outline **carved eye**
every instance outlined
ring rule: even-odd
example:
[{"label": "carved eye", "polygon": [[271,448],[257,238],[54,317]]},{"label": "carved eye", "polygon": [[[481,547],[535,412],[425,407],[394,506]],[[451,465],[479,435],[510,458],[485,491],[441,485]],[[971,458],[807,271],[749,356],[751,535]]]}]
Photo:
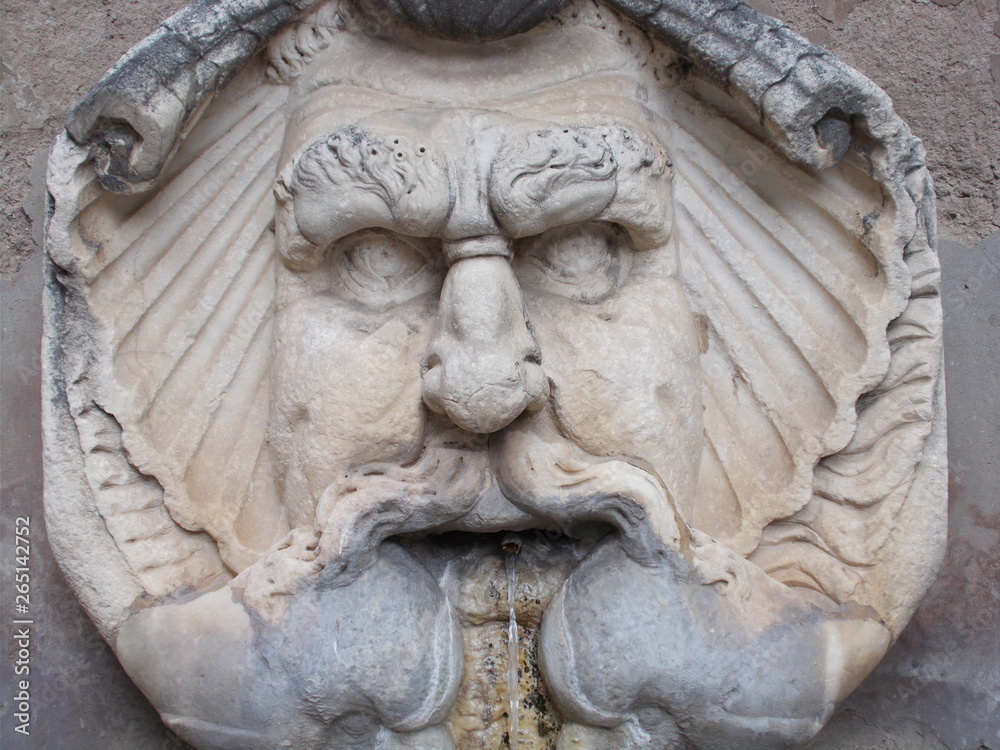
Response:
[{"label": "carved eye", "polygon": [[632,250],[627,234],[619,227],[608,224],[592,222],[553,229],[527,241],[515,258],[514,267],[519,280],[523,285],[536,287],[587,303],[599,302],[619,287],[626,278],[631,267]]},{"label": "carved eye", "polygon": [[441,274],[426,241],[415,238],[405,238],[383,230],[364,230],[343,240],[340,253],[336,254],[334,273],[340,287],[359,301],[373,307],[385,307],[398,304],[440,288]]}]

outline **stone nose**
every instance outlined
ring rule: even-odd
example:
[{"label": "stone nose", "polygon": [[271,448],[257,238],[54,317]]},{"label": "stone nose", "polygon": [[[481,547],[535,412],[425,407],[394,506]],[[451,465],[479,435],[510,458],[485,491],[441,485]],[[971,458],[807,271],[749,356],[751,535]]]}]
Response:
[{"label": "stone nose", "polygon": [[540,366],[540,351],[529,327],[521,291],[504,252],[470,255],[468,248],[451,253],[445,248],[451,264],[443,286],[439,306],[438,329],[429,346],[423,379],[423,399],[431,411],[446,415],[460,428],[477,433],[492,433],[505,427],[524,411],[540,408],[549,395],[549,383]]}]

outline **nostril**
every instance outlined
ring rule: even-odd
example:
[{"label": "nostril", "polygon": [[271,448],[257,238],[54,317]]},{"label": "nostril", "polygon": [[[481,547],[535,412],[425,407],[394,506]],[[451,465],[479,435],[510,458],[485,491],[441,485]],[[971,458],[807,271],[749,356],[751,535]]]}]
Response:
[{"label": "nostril", "polygon": [[425,374],[430,370],[437,367],[441,364],[441,358],[435,353],[431,353],[426,355],[421,362],[421,373]]},{"label": "nostril", "polygon": [[443,415],[447,413],[442,398],[442,368],[436,365],[423,372],[423,385],[422,390],[423,400],[426,405],[432,412]]},{"label": "nostril", "polygon": [[524,388],[528,398],[528,402],[525,408],[530,412],[536,412],[550,399],[551,389],[550,381],[540,366],[536,364],[526,364],[524,368]]},{"label": "nostril", "polygon": [[531,321],[525,315],[524,320],[525,330],[528,339],[527,344],[526,351],[521,361],[528,363],[541,366],[541,351],[537,343],[537,341]]}]

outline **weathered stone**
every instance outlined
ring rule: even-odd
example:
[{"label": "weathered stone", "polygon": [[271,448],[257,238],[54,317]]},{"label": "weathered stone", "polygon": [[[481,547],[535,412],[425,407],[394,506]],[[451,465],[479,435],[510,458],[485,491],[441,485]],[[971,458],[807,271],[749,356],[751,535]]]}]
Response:
[{"label": "weathered stone", "polygon": [[[584,2],[545,8],[521,35],[492,42],[443,44],[412,29],[420,4],[402,19],[342,0],[321,3],[291,23],[303,6],[263,1],[191,5],[121,64],[82,106],[51,154],[46,416],[48,503],[53,544],[79,595],[126,668],[174,731],[198,747],[476,748],[496,741],[506,719],[508,746],[617,748],[785,746],[807,742],[898,636],[935,572],[943,544],[945,482],[940,319],[932,196],[921,149],[878,88],[777,23],[732,2],[608,7]],[[443,4],[434,33],[466,37],[469,16]],[[681,53],[698,64],[677,82],[660,79]]]}]

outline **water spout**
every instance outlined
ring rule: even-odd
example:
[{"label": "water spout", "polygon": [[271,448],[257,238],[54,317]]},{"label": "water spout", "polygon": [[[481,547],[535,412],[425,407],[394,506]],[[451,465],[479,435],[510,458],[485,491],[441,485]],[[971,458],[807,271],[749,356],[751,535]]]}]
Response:
[{"label": "water spout", "polygon": [[522,541],[515,535],[512,534],[505,537],[501,545],[503,552],[509,557],[515,557],[520,554],[522,547]]},{"label": "water spout", "polygon": [[509,620],[508,625],[508,685],[509,707],[509,746],[515,750],[519,745],[519,704],[520,692],[519,687],[520,671],[519,636],[516,615],[517,573],[516,568],[516,560],[522,548],[521,540],[514,535],[507,535],[501,545],[505,556],[508,590]]}]

